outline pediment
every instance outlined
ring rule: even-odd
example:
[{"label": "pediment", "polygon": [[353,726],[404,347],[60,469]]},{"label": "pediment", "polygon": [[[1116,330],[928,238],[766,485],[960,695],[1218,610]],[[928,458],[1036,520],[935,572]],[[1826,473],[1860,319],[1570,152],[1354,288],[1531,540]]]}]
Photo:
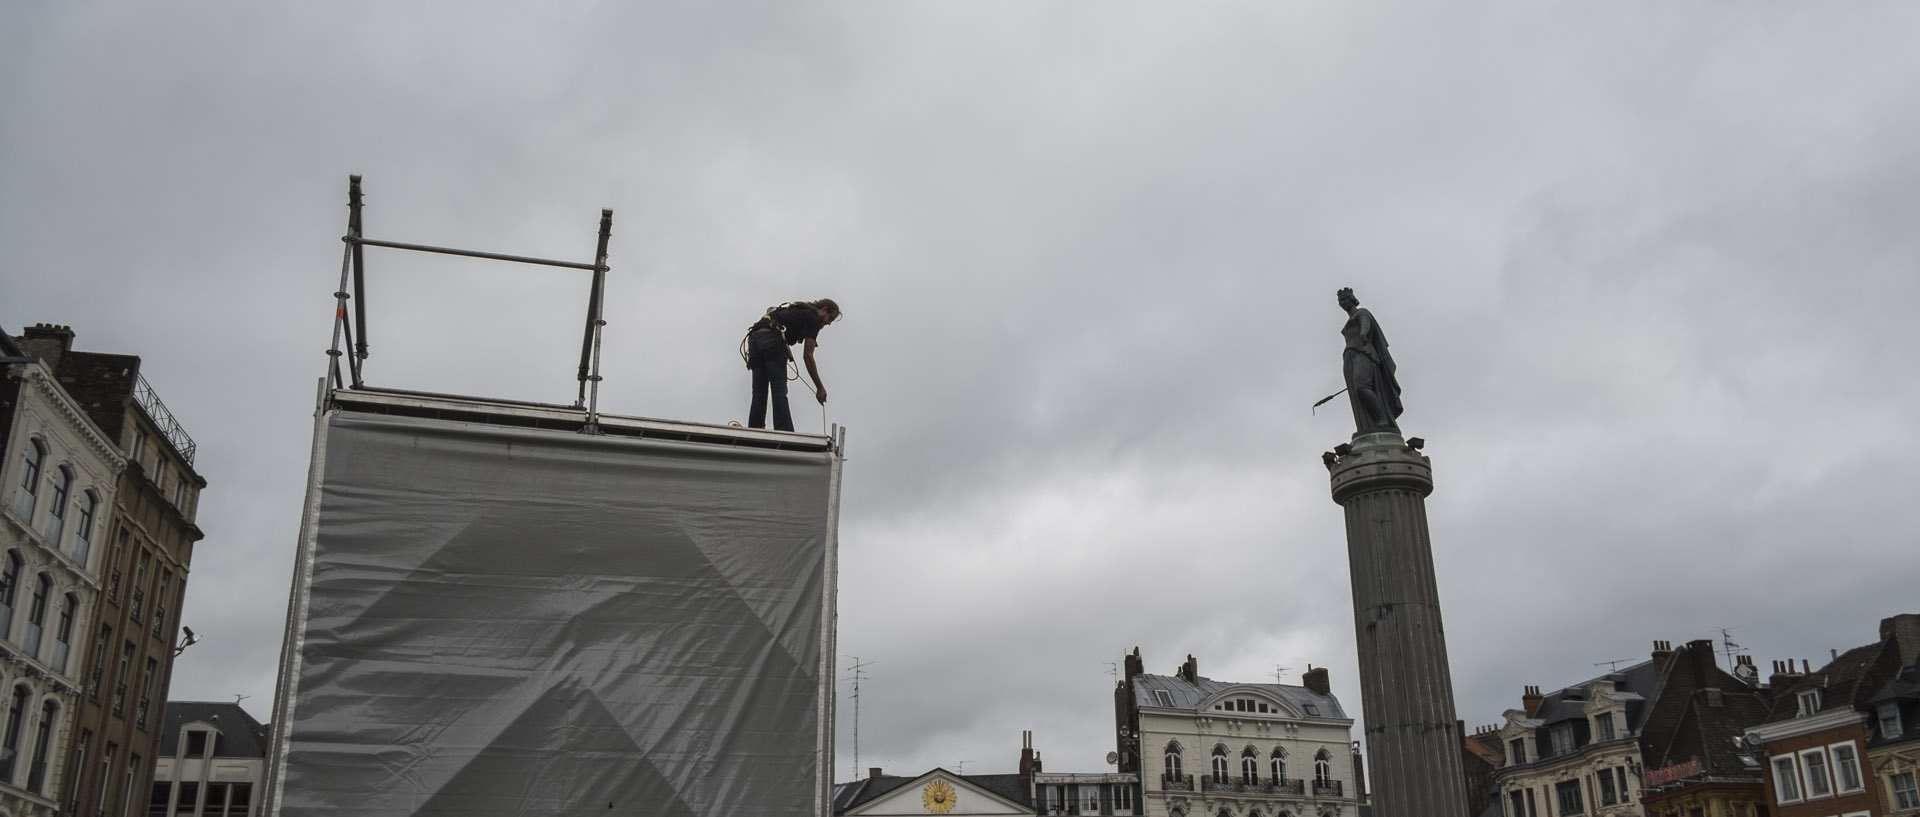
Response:
[{"label": "pediment", "polygon": [[[929,814],[944,817],[975,817],[983,815],[1032,815],[1034,810],[995,794],[943,769],[935,769],[896,789],[846,812],[847,817],[922,817]],[[929,793],[938,793],[943,785],[951,794],[951,806],[945,811],[939,811],[940,804],[929,800]]]}]

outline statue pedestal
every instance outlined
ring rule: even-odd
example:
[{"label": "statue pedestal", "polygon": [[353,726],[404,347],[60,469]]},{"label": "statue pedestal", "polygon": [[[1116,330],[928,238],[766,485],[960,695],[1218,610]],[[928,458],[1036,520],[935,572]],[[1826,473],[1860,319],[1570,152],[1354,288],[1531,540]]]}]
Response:
[{"label": "statue pedestal", "polygon": [[1333,498],[1345,512],[1373,808],[1376,817],[1467,817],[1469,810],[1462,764],[1463,738],[1456,714],[1424,502],[1433,489],[1430,461],[1393,432],[1356,435],[1348,452],[1328,462]]}]

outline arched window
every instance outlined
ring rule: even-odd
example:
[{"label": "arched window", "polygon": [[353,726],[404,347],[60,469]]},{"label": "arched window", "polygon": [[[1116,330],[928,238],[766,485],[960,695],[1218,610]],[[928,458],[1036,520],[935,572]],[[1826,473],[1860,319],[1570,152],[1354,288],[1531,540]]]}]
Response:
[{"label": "arched window", "polygon": [[52,587],[51,578],[45,573],[38,574],[30,604],[27,627],[22,642],[22,647],[27,654],[37,657],[46,619],[49,597]]},{"label": "arched window", "polygon": [[27,702],[30,693],[27,687],[23,685],[14,687],[7,715],[3,733],[0,733],[0,781],[11,783],[14,777],[19,744]]},{"label": "arched window", "polygon": [[1216,745],[1212,752],[1212,779],[1217,784],[1226,784],[1229,780],[1229,772],[1228,753],[1225,745]]},{"label": "arched window", "polygon": [[1169,811],[1169,817],[1186,817],[1185,813],[1182,809],[1175,807]]},{"label": "arched window", "polygon": [[65,521],[73,478],[71,470],[64,466],[57,467],[50,478],[51,488],[48,516],[45,521],[42,530],[45,539],[55,547],[59,547],[64,530]]},{"label": "arched window", "polygon": [[35,730],[34,746],[27,785],[28,790],[36,794],[43,794],[46,780],[49,744],[53,726],[58,713],[58,707],[53,701],[49,700],[42,705],[39,721]]},{"label": "arched window", "polygon": [[1316,785],[1323,785],[1332,781],[1330,756],[1323,748],[1315,756],[1314,764]]},{"label": "arched window", "polygon": [[1182,778],[1182,764],[1181,757],[1182,747],[1176,742],[1168,742],[1164,752],[1165,777],[1170,780],[1177,781]]},{"label": "arched window", "polygon": [[84,569],[90,554],[91,538],[98,508],[98,499],[92,490],[82,492],[78,505],[80,510],[76,522],[72,554],[75,561]]},{"label": "arched window", "polygon": [[1286,777],[1286,758],[1283,750],[1275,746],[1270,756],[1270,763],[1272,778],[1276,784],[1284,784]]},{"label": "arched window", "polygon": [[50,664],[56,672],[65,673],[70,650],[77,607],[77,597],[69,592],[64,597],[56,630],[54,649]]},{"label": "arched window", "polygon": [[14,507],[16,514],[30,525],[36,505],[38,487],[47,454],[47,450],[43,443],[33,439],[24,451],[25,460],[21,482],[15,496]]},{"label": "arched window", "polygon": [[1249,746],[1242,751],[1242,782],[1250,785],[1258,783],[1258,757],[1257,752],[1253,747]]},{"label": "arched window", "polygon": [[1233,817],[1231,812],[1227,807],[1223,807],[1218,811],[1217,817]]},{"label": "arched window", "polygon": [[0,639],[9,637],[11,632],[10,627],[15,607],[19,578],[23,562],[18,550],[10,550],[7,554],[4,564],[0,564]]}]

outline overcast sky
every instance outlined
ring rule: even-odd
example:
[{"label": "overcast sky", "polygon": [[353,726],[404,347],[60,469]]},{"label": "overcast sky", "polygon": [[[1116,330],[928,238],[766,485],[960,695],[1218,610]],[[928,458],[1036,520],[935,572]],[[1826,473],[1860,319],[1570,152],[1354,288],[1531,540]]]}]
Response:
[{"label": "overcast sky", "polygon": [[[1909,3],[1309,4],[553,3],[0,3],[0,327],[69,323],[81,349],[140,354],[145,374],[197,441],[206,491],[183,621],[204,637],[176,663],[172,699],[233,700],[268,714],[344,230],[347,175],[364,174],[369,237],[590,261],[600,208],[615,210],[602,407],[614,413],[705,422],[745,419],[748,379],[735,350],[744,328],[768,303],[832,296],[847,316],[821,336],[827,410],[798,395],[797,425],[849,428],[841,527],[840,652],[871,663],[861,687],[858,765],[843,683],[837,779],[866,768],[1011,772],[1026,728],[1054,771],[1100,771],[1112,746],[1112,664],[1138,644],[1150,672],[1171,673],[1189,652],[1213,679],[1297,683],[1306,666],[1326,666],[1349,714],[1361,715],[1342,519],[1318,456],[1352,433],[1345,397],[1310,414],[1311,403],[1341,387],[1338,287],[1352,286],[1395,344],[1409,434],[1426,437],[1438,485],[1428,505],[1461,719],[1493,724],[1529,684],[1557,690],[1647,654],[1653,641],[1731,636],[1761,664],[1869,643],[1881,616],[1919,610],[1915,354],[1920,347],[1920,7]],[[371,384],[569,403],[587,282],[579,273],[369,250]]]}]

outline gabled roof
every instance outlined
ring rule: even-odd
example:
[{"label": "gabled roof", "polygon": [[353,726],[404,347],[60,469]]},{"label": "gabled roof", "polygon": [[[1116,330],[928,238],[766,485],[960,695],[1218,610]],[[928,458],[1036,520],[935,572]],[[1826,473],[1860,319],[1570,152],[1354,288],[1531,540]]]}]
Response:
[{"label": "gabled roof", "polygon": [[970,787],[1007,802],[1012,806],[1028,810],[1032,809],[1027,780],[1017,774],[959,775],[941,768],[936,768],[915,777],[907,777],[884,775],[838,784],[834,788],[834,814],[844,814],[859,809],[904,788],[918,788],[936,777],[954,781],[964,787]]},{"label": "gabled roof", "polygon": [[1159,690],[1168,692],[1174,709],[1198,710],[1204,702],[1221,693],[1237,688],[1279,699],[1306,716],[1345,719],[1349,717],[1334,696],[1321,694],[1302,686],[1275,684],[1249,684],[1218,681],[1202,676],[1192,683],[1180,676],[1140,674],[1130,678],[1136,707],[1166,708],[1154,691]]},{"label": "gabled roof", "polygon": [[268,729],[235,703],[168,701],[164,708],[164,720],[160,742],[160,756],[176,757],[181,730],[186,724],[205,723],[217,728],[219,735],[212,750],[215,757],[265,758],[268,741]]}]

